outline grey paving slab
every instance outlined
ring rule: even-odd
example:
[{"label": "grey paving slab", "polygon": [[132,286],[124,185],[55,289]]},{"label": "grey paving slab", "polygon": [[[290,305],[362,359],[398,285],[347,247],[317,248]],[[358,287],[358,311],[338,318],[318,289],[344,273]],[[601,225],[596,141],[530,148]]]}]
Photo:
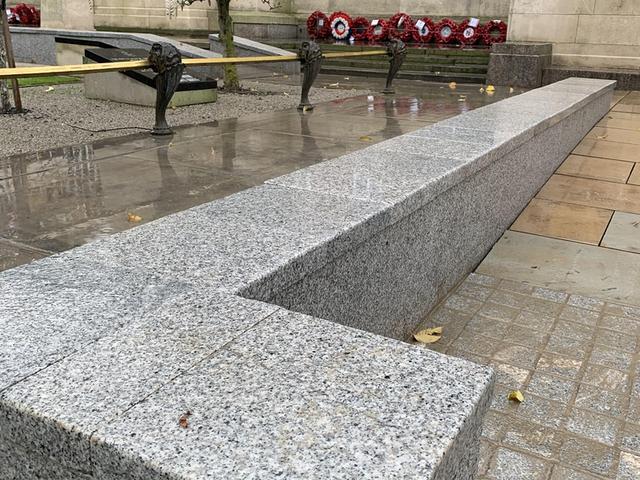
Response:
[{"label": "grey paving slab", "polygon": [[8,269],[43,258],[47,256],[47,252],[32,249],[20,244],[18,244],[4,240],[0,237],[0,271]]},{"label": "grey paving slab", "polygon": [[69,345],[65,357],[7,389],[0,396],[0,442],[21,445],[38,455],[49,456],[59,463],[79,469],[90,463],[88,437],[98,426],[120,415],[184,372],[216,352],[277,310],[276,306],[230,296],[217,295],[206,289],[194,289],[163,296],[143,311],[124,312],[115,310],[110,315],[118,315],[122,326],[109,332],[88,346],[85,338],[71,338],[73,332],[69,325],[64,326],[75,346]]},{"label": "grey paving slab", "polygon": [[[217,355],[96,432],[94,458],[98,471],[126,474],[126,478],[155,478],[155,472],[191,478],[419,478],[469,478],[477,460],[477,447],[467,451],[454,463],[449,449],[456,436],[473,438],[475,425],[464,418],[473,418],[485,408],[492,377],[490,370],[456,359],[429,352],[422,348],[376,337],[370,334],[297,314],[281,312],[269,318]],[[181,428],[177,419],[186,411],[190,412],[188,428]],[[447,386],[444,396],[437,393],[443,384]],[[396,390],[411,392],[398,396]],[[130,431],[141,432],[132,437]]]},{"label": "grey paving slab", "polygon": [[507,232],[477,269],[479,273],[523,281],[578,293],[631,304],[640,304],[640,258],[634,253],[618,251],[515,232]]},{"label": "grey paving slab", "polygon": [[604,236],[601,243],[602,246],[636,253],[640,253],[640,215],[633,214],[622,212],[614,212],[613,216]]}]

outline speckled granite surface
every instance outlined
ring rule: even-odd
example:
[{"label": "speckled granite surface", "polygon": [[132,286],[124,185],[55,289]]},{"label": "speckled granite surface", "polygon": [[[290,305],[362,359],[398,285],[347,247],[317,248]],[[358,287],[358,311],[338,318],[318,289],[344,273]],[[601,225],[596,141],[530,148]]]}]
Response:
[{"label": "speckled granite surface", "polygon": [[[0,275],[0,478],[164,479],[209,478],[403,478],[470,479],[474,476],[481,421],[489,401],[493,381],[492,370],[374,334],[404,340],[422,314],[480,259],[564,156],[608,109],[613,82],[571,79],[461,116],[214,202]],[[282,306],[320,317],[315,318],[285,310]]]}]

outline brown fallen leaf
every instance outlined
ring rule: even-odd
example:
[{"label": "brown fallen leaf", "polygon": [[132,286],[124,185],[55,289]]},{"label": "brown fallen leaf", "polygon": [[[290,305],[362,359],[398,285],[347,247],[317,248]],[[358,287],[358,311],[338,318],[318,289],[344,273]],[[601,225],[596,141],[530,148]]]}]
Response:
[{"label": "brown fallen leaf", "polygon": [[609,136],[605,134],[605,135],[600,136],[596,136],[597,139],[599,140],[603,140],[607,138]]},{"label": "brown fallen leaf", "polygon": [[437,327],[433,328],[428,328],[420,331],[414,335],[414,339],[420,343],[427,344],[432,344],[438,342],[441,338],[443,331],[443,327]]},{"label": "brown fallen leaf", "polygon": [[455,82],[450,82],[449,87],[450,89],[455,90],[457,87],[457,83]]},{"label": "brown fallen leaf", "polygon": [[189,416],[190,418],[192,412],[188,411],[179,417],[179,426],[182,428],[187,429],[189,426]]},{"label": "brown fallen leaf", "polygon": [[128,213],[127,218],[128,222],[133,223],[138,223],[142,221],[142,217],[133,213]]},{"label": "brown fallen leaf", "polygon": [[510,392],[508,396],[508,400],[513,401],[520,403],[524,402],[525,398],[521,391],[517,390],[515,390]]}]

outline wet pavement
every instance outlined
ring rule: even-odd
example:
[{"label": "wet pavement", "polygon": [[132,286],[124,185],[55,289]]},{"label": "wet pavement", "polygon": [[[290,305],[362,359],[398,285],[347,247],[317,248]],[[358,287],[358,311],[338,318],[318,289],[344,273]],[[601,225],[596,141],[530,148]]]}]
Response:
[{"label": "wet pavement", "polygon": [[[363,148],[373,143],[397,136],[517,93],[501,88],[492,96],[481,93],[478,86],[460,86],[453,91],[447,85],[405,81],[397,83],[397,94],[393,96],[376,95],[355,97],[317,105],[314,111],[301,113],[294,109],[178,128],[174,137],[154,138],[145,133],[13,157],[0,157],[0,271],[53,254],[138,225],[127,220],[129,212],[141,216],[143,223],[258,185],[271,178]],[[320,76],[317,86],[331,88],[381,88],[381,81],[361,79],[351,81],[340,77]],[[285,82],[298,80],[277,78],[272,81]]]},{"label": "wet pavement", "polygon": [[[640,166],[640,113],[633,113],[636,105],[640,105],[640,92],[616,92],[610,113],[598,123],[557,170],[477,269],[428,316],[424,327],[443,326],[442,339],[429,348],[493,367],[498,377],[492,403],[484,422],[478,480],[527,479],[554,480],[640,479],[640,183],[633,174]],[[509,392],[520,390],[525,398],[522,404],[508,400]]]}]

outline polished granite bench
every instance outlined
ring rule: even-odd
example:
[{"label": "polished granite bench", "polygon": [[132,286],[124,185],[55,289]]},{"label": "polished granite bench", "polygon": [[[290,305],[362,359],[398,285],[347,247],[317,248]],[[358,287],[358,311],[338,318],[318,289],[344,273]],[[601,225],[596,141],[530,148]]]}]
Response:
[{"label": "polished granite bench", "polygon": [[397,478],[472,479],[476,468],[481,423],[492,394],[492,370],[405,342],[418,322],[454,285],[480,261],[529,200],[585,134],[608,111],[615,82],[570,79],[505,100],[327,162],[272,180],[268,183],[31,264],[0,273],[0,479],[76,479]]}]

